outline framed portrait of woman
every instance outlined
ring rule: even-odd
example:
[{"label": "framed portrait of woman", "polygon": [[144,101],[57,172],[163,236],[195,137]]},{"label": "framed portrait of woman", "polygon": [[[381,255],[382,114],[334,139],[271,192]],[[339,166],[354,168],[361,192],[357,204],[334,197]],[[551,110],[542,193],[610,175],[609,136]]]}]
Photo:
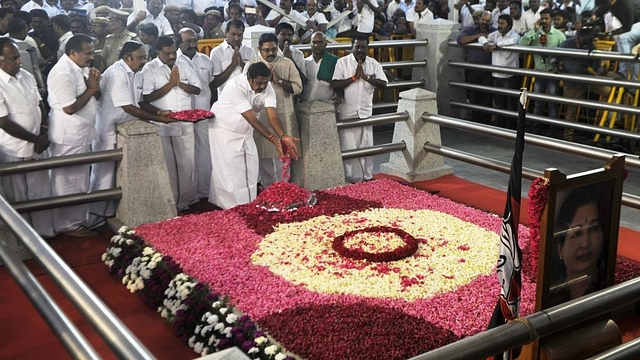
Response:
[{"label": "framed portrait of woman", "polygon": [[537,312],[604,288],[613,285],[616,261],[618,236],[624,174],[624,156],[612,158],[603,168],[567,176],[556,169],[545,170],[545,176],[549,181],[549,195],[541,223],[536,308]]}]

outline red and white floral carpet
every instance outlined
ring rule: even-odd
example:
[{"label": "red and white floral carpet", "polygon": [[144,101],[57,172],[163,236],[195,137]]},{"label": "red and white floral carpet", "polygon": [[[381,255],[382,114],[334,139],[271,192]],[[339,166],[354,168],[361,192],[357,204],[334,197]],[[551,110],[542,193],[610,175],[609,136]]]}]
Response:
[{"label": "red and white floral carpet", "polygon": [[[231,209],[181,217],[136,228],[136,234],[121,232],[107,254],[106,261],[133,292],[148,291],[165,294],[165,300],[146,295],[142,298],[172,322],[179,317],[178,332],[198,353],[204,354],[233,345],[239,346],[253,358],[285,359],[287,353],[306,359],[405,359],[485,330],[498,297],[499,288],[495,274],[501,218],[389,180],[376,181],[316,192],[317,205],[295,211],[269,212],[252,203]],[[521,316],[532,313],[535,291],[529,259],[524,258]],[[137,260],[123,256],[124,239],[139,236],[150,246],[141,251]],[[530,254],[528,228],[520,226],[519,241],[525,255]],[[184,278],[170,277],[153,284],[150,279],[162,269],[173,275],[180,272]],[[183,314],[194,304],[194,298],[211,300],[197,313]],[[239,318],[225,315],[234,307],[246,316]],[[285,349],[278,347],[265,340],[263,330]]]}]

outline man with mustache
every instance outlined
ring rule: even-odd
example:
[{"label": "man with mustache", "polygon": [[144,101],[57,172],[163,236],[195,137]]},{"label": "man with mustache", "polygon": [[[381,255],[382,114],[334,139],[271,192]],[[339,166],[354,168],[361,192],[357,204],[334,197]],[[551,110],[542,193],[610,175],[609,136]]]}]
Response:
[{"label": "man with mustache", "polygon": [[[492,66],[519,68],[519,55],[514,52],[502,51],[498,49],[503,47],[517,44],[520,38],[519,34],[512,30],[513,20],[510,15],[499,15],[498,22],[498,30],[490,34],[486,37],[483,36],[479,38],[478,42],[483,46],[483,50],[492,54]],[[512,74],[507,74],[499,72],[492,73],[495,88],[513,89],[517,89],[517,77]],[[517,110],[517,98],[498,94],[494,96],[497,109],[513,111]],[[506,117],[498,116],[498,126],[516,129],[515,122]]]},{"label": "man with mustache", "polygon": [[[12,39],[6,38],[0,38],[0,104],[0,164],[19,162],[45,157],[41,155],[48,148],[50,143],[47,137],[47,117],[44,105],[40,97],[35,78],[27,71],[21,68],[20,52]],[[50,187],[48,170],[9,175],[0,177],[4,196],[10,203],[37,199],[50,196]],[[54,236],[51,210],[46,210],[21,214],[42,237],[50,237]]]},{"label": "man with mustache", "polygon": [[[97,138],[93,142],[92,151],[99,151],[116,149],[116,125],[139,119],[152,120],[164,123],[172,122],[168,117],[169,111],[161,111],[148,103],[143,110],[140,106],[142,99],[142,76],[140,72],[146,63],[146,58],[143,44],[133,41],[128,41],[123,44],[118,61],[104,71],[100,84],[101,96],[97,104],[96,127]],[[110,162],[92,164],[90,183],[90,192],[114,188],[115,163]],[[98,202],[90,204],[88,226],[92,227],[101,224],[106,217],[111,217],[115,215],[115,207],[113,202]]]},{"label": "man with mustache", "polygon": [[[485,10],[480,16],[480,21],[478,25],[465,28],[460,33],[457,38],[457,43],[464,45],[477,42],[479,38],[497,30],[497,29],[491,26],[491,13]],[[478,85],[489,87],[493,86],[493,81],[490,73],[485,71],[471,70],[466,70],[466,79],[468,83]],[[491,65],[491,54],[480,49],[467,49],[466,59],[467,63]],[[471,104],[486,107],[491,107],[493,103],[493,95],[479,91],[469,90],[467,94],[468,99]],[[491,124],[491,115],[483,111],[472,111],[472,121],[478,122],[484,124]]]},{"label": "man with mustache", "polygon": [[[225,209],[253,201],[257,194],[258,170],[259,164],[258,155],[254,138],[254,131],[269,141],[279,155],[283,155],[281,140],[297,156],[297,148],[294,142],[300,140],[286,134],[278,117],[276,109],[276,97],[271,80],[272,72],[264,62],[257,62],[247,66],[246,75],[240,75],[230,80],[212,107],[216,117],[209,125],[209,133],[212,161],[216,164],[216,168],[211,174],[211,189],[208,201]],[[268,119],[268,125],[264,126],[258,119],[258,114],[264,110]]]},{"label": "man with mustache", "polygon": [[[535,46],[540,46],[552,48],[560,45],[566,38],[565,34],[552,26],[552,11],[549,9],[544,9],[540,11],[540,19],[534,26],[534,28],[523,34],[519,42],[520,45]],[[555,96],[559,94],[559,82],[556,80],[536,77],[533,92]],[[535,69],[539,71],[544,71],[558,73],[558,67],[550,61],[550,56],[535,54],[534,57]],[[552,118],[557,118],[558,105],[554,102],[540,101],[535,101],[533,113],[536,115],[543,115],[545,102],[548,107],[548,116]],[[543,126],[535,126],[534,122],[533,132],[540,132]]]},{"label": "man with mustache", "polygon": [[[200,94],[194,96],[194,104],[196,109],[203,109],[207,110],[211,108],[212,83],[214,78],[213,73],[213,66],[208,56],[197,51],[197,35],[191,28],[184,28],[179,31],[178,38],[178,58],[186,63],[190,64],[200,80]],[[211,162],[208,133],[208,121],[201,121],[194,124],[196,177],[198,189],[198,198],[208,198],[210,184]]]},{"label": "man with mustache", "polygon": [[[74,35],[68,40],[64,54],[52,69],[47,80],[48,102],[51,107],[49,117],[50,121],[49,138],[51,145],[49,149],[51,157],[86,153],[90,152],[92,143],[96,136],[95,124],[96,120],[96,98],[100,96],[99,84],[101,79],[100,71],[90,66],[94,56],[93,38],[83,34]],[[52,196],[59,196],[85,192],[89,191],[90,164],[70,167],[51,169]],[[78,237],[97,235],[86,228],[89,204],[83,204],[56,209],[54,220],[55,232]]]},{"label": "man with mustache", "polygon": [[[145,65],[142,71],[143,79],[143,95],[144,101],[161,110],[181,111],[193,109],[193,95],[201,94],[200,80],[190,65],[182,60],[177,59],[177,48],[174,38],[167,36],[160,36],[156,43],[158,57]],[[195,167],[194,132],[193,123],[182,123],[160,124],[159,134],[162,140],[169,177],[176,204],[179,211],[187,210],[191,204],[198,202],[195,178]]]},{"label": "man with mustache", "polygon": [[[298,138],[298,125],[294,107],[294,96],[301,94],[303,84],[296,65],[288,58],[279,55],[278,38],[274,33],[263,33],[259,39],[259,56],[251,60],[245,68],[245,74],[249,65],[258,62],[262,62],[267,65],[271,72],[270,82],[276,95],[277,111],[278,117],[282,123],[285,133]],[[266,139],[255,135],[255,139],[260,159],[260,176],[262,186],[266,187],[282,179],[282,163],[272,144]],[[265,127],[269,123],[266,113],[262,113],[259,120]]]},{"label": "man with mustache", "polygon": [[213,87],[218,89],[218,95],[221,93],[228,80],[242,73],[245,63],[255,57],[255,51],[251,47],[247,46],[242,43],[245,26],[241,19],[232,19],[227,22],[225,27],[226,35],[225,41],[211,51],[210,58],[213,65],[213,72],[214,76]]},{"label": "man with mustache", "polygon": [[[338,107],[340,120],[358,118],[362,119],[372,116],[373,94],[376,89],[382,90],[386,88],[388,81],[379,63],[374,59],[368,56],[368,37],[358,33],[353,40],[351,54],[338,59],[331,83],[333,90],[344,93],[344,100]],[[356,149],[373,145],[373,126],[366,126],[339,130],[339,137],[342,151]],[[372,180],[373,164],[372,156],[364,158],[345,160],[344,164],[346,180],[353,183]]]}]

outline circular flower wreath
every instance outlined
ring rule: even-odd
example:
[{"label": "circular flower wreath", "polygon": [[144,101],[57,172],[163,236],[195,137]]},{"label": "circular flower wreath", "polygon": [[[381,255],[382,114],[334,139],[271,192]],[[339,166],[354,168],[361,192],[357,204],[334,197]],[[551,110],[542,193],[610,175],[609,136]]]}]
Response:
[{"label": "circular flower wreath", "polygon": [[[418,241],[410,234],[400,229],[384,226],[375,226],[367,228],[349,231],[337,237],[333,240],[332,247],[339,255],[356,260],[366,260],[370,262],[389,262],[401,260],[413,255],[418,249]],[[353,249],[345,247],[345,240],[355,235],[363,232],[374,233],[395,233],[404,241],[404,245],[393,250],[377,253],[368,252],[360,248]]]}]

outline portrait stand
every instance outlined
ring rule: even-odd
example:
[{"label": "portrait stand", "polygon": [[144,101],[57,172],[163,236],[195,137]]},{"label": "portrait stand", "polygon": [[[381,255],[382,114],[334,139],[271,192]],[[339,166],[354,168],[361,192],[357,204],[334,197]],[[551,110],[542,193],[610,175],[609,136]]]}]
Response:
[{"label": "portrait stand", "polygon": [[[541,311],[587,294],[613,285],[615,272],[622,192],[622,183],[624,179],[624,155],[616,155],[601,168],[567,176],[556,169],[547,169],[544,176],[549,185],[549,195],[541,218],[535,312]],[[573,328],[562,331],[560,335],[541,339],[523,348],[521,359],[563,359],[588,357],[620,343],[619,329],[606,315],[589,320]]]}]

